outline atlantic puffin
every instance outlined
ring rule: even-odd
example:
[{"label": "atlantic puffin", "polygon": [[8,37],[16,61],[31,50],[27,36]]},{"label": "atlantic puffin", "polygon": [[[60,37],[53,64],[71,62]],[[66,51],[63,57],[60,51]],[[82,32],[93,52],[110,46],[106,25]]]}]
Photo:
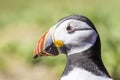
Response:
[{"label": "atlantic puffin", "polygon": [[40,56],[55,56],[61,53],[66,55],[67,61],[66,66],[60,80],[113,80],[108,73],[102,61],[101,56],[101,44],[99,35],[93,23],[86,17],[82,15],[70,15],[59,20],[54,26],[50,28],[48,32],[45,32],[41,37],[35,47],[34,52],[34,58],[36,58]]}]

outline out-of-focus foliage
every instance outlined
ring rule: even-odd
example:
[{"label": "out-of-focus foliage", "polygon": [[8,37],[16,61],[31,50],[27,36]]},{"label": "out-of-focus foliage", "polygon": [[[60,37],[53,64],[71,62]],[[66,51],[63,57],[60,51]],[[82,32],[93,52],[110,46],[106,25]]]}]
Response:
[{"label": "out-of-focus foliage", "polygon": [[[118,0],[99,0],[101,1],[95,0],[94,1],[88,0],[0,0],[0,74],[5,74],[4,76],[9,73],[11,63],[12,64],[21,62],[26,64],[30,67],[38,65],[43,65],[48,66],[51,70],[52,68],[53,72],[57,74],[56,76],[60,75],[65,65],[65,56],[63,55],[58,56],[54,57],[45,57],[34,60],[32,55],[34,46],[37,41],[43,32],[47,31],[50,27],[56,23],[60,18],[73,14],[81,14],[86,16],[90,18],[95,25],[100,35],[102,44],[102,57],[106,67],[110,74],[114,79],[115,80],[120,80],[120,34],[120,5],[119,6],[120,1]],[[5,80],[12,80],[15,78],[11,79],[6,79],[2,78]],[[15,67],[19,67],[16,64]],[[40,79],[35,79],[38,80]]]}]

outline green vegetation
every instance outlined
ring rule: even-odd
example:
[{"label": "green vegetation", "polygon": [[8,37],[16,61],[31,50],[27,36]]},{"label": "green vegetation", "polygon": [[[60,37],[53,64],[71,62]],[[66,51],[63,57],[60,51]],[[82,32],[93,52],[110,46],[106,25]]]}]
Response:
[{"label": "green vegetation", "polygon": [[93,1],[87,0],[81,1],[83,0],[60,0],[62,1],[56,0],[6,0],[0,0],[0,72],[9,70],[9,65],[15,62],[10,62],[13,61],[24,62],[30,66],[39,65],[44,65],[50,67],[56,74],[57,72],[57,76],[61,74],[61,73],[64,68],[66,60],[64,55],[62,55],[54,57],[45,57],[34,60],[32,57],[33,57],[33,51],[35,44],[42,33],[46,31],[53,25],[61,18],[72,14],[80,14],[84,15],[88,17],[92,20],[96,27],[100,35],[102,44],[102,56],[106,67],[110,73],[110,74],[114,79],[115,80],[120,80],[120,34],[120,26],[119,28],[120,22],[120,4],[119,6],[120,1],[118,0],[104,0],[96,1],[98,0]]}]

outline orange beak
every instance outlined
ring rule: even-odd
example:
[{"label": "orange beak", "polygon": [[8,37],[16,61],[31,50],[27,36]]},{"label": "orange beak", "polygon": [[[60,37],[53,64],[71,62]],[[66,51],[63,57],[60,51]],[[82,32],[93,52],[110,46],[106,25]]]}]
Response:
[{"label": "orange beak", "polygon": [[52,32],[50,31],[45,33],[44,33],[39,40],[34,49],[34,58],[37,58],[39,56],[45,56],[58,55],[59,53],[56,46],[54,45],[52,37]]},{"label": "orange beak", "polygon": [[[43,50],[45,42],[45,39],[47,32],[43,34],[42,37],[41,37],[36,45],[36,46],[34,50],[34,55],[35,59],[38,55],[42,56],[46,56],[50,54],[45,53]],[[40,53],[40,54],[39,55],[39,53]]]}]

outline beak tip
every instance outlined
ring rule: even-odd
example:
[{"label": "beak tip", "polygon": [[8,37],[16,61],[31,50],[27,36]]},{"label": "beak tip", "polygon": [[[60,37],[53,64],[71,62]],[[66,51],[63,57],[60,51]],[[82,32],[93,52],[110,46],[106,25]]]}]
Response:
[{"label": "beak tip", "polygon": [[36,55],[33,56],[34,60],[35,59],[39,57],[37,53]]}]

